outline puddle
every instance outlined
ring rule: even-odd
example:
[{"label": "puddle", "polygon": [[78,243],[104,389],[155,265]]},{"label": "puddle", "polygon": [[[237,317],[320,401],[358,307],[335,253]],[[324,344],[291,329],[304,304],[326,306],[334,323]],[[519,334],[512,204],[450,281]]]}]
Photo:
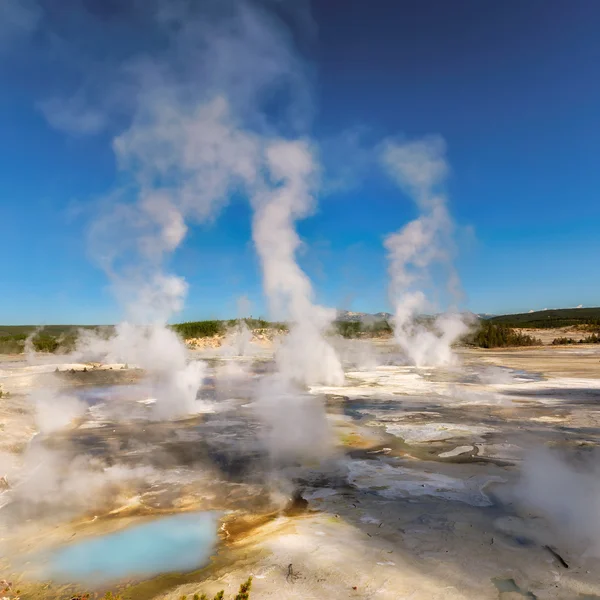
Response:
[{"label": "puddle", "polygon": [[510,578],[492,578],[493,583],[497,589],[501,598],[504,593],[520,594],[522,597],[531,599],[532,600],[537,600],[537,596],[531,592],[526,592],[521,589],[516,583],[514,579]]},{"label": "puddle", "polygon": [[466,480],[435,473],[399,466],[393,466],[384,462],[356,460],[348,463],[348,482],[356,488],[372,491],[385,498],[392,499],[425,496],[437,497],[452,501],[462,502],[475,506],[491,506],[493,502],[483,489],[490,483],[496,481],[504,481],[500,478],[492,476],[475,476]]},{"label": "puddle", "polygon": [[217,517],[216,513],[196,512],[160,518],[144,524],[132,526],[122,531],[88,539],[59,548],[45,555],[45,563],[41,570],[41,578],[62,582],[84,582],[89,585],[97,585],[124,579],[141,578],[169,572],[191,571],[206,564],[215,546],[217,539]]},{"label": "puddle", "polygon": [[144,399],[148,398],[149,387],[141,384],[122,384],[120,385],[112,385],[98,386],[82,387],[73,390],[74,395],[91,406],[111,400],[117,399],[124,400],[131,400]]},{"label": "puddle", "polygon": [[544,378],[541,374],[522,370],[514,369],[510,369],[514,374],[516,379],[524,380],[528,381],[537,382],[544,381]]}]

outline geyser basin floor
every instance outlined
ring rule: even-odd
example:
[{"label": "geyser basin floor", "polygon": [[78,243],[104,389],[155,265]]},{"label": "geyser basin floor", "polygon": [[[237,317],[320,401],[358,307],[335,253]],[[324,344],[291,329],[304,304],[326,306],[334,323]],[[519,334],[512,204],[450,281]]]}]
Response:
[{"label": "geyser basin floor", "polygon": [[39,574],[41,579],[67,583],[78,582],[90,585],[100,585],[119,580],[146,578],[160,573],[195,570],[205,565],[214,549],[217,538],[217,514],[193,512],[160,518],[147,523],[132,526],[122,531],[80,541],[50,552]]},{"label": "geyser basin floor", "polygon": [[[591,380],[592,367],[599,373],[600,348],[585,355],[587,373],[582,372],[581,355],[563,350],[461,351],[466,370],[419,370],[392,366],[349,373],[347,386],[312,391],[329,394],[326,405],[338,454],[325,465],[310,464],[282,476],[285,494],[300,487],[309,503],[308,513],[269,520],[239,536],[229,522],[218,551],[206,568],[183,575],[176,572],[146,579],[122,592],[130,600],[179,600],[182,595],[213,594],[223,588],[231,598],[248,575],[254,576],[252,598],[376,598],[380,600],[507,600],[516,592],[495,587],[494,581],[514,581],[517,588],[545,600],[564,600],[600,597],[600,561],[573,550],[540,516],[524,512],[501,495],[518,478],[521,461],[528,456],[531,446],[548,445],[583,454],[600,445],[599,383]],[[119,468],[152,467],[151,477],[140,487],[122,489],[113,499],[120,517],[138,520],[141,515],[180,510],[249,510],[256,516],[272,509],[270,489],[260,479],[260,454],[253,451],[257,428],[251,406],[252,388],[270,365],[266,362],[230,373],[217,361],[210,368],[202,395],[219,405],[219,413],[184,422],[139,423],[126,416],[102,427],[88,416],[87,427],[62,432],[47,441],[69,456],[91,454]],[[50,547],[65,551],[79,536],[111,533],[124,525],[110,511],[112,504],[100,512],[89,512],[77,523],[55,521],[31,525],[3,555],[40,556]],[[6,434],[23,422],[17,395],[0,402],[0,418]],[[23,598],[63,600],[71,596],[37,589]],[[553,547],[570,566],[566,570],[544,546]],[[0,508],[0,517],[19,513]],[[138,493],[139,504],[127,502]],[[499,369],[489,363],[512,367]],[[45,554],[56,561],[59,554]]]}]

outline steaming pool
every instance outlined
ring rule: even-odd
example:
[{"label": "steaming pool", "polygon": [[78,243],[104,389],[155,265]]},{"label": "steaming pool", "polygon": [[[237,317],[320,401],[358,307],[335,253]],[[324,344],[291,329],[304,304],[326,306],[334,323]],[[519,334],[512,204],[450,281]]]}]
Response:
[{"label": "steaming pool", "polygon": [[163,573],[195,570],[205,565],[214,549],[217,541],[217,513],[194,512],[158,518],[147,523],[132,526],[122,531],[90,538],[55,549],[37,559],[44,563],[38,577],[44,580],[50,579],[59,582],[78,582],[90,585],[99,585],[121,580],[146,578]]}]

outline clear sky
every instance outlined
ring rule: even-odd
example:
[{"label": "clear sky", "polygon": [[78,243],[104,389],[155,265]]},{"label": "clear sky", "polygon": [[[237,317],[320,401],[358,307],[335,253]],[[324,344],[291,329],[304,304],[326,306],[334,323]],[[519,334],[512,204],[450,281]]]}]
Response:
[{"label": "clear sky", "polygon": [[[294,32],[298,56],[310,82],[310,135],[319,146],[324,170],[331,174],[331,185],[324,185],[316,214],[298,223],[305,244],[299,260],[313,281],[320,301],[333,307],[370,312],[389,310],[384,237],[415,217],[414,205],[370,162],[370,142],[388,136],[442,135],[447,144],[450,208],[456,222],[457,266],[469,310],[482,313],[524,312],[531,309],[600,305],[600,3],[589,0],[454,0],[313,0],[309,10],[292,11],[284,17]],[[0,323],[98,323],[115,321],[121,315],[105,274],[89,256],[88,231],[99,204],[120,179],[111,142],[132,118],[126,89],[118,96],[103,93],[115,76],[114,65],[126,57],[159,54],[164,40],[149,23],[152,2],[84,0],[47,1],[7,0],[0,12]],[[190,287],[181,320],[235,316],[239,297],[249,298],[254,316],[266,315],[260,271],[251,240],[251,211],[244,198],[233,197],[214,219],[193,226],[169,262],[170,270],[185,277]],[[92,101],[102,96],[101,110]]]}]

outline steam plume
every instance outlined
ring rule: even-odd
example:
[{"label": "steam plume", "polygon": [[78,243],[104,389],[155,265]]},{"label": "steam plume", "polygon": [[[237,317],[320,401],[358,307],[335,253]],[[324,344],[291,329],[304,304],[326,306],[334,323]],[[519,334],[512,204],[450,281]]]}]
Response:
[{"label": "steam plume", "polygon": [[395,339],[412,363],[418,366],[449,364],[453,359],[451,345],[468,331],[468,327],[463,316],[455,312],[449,312],[438,317],[429,325],[417,322],[417,317],[434,307],[424,291],[431,283],[431,273],[434,266],[441,265],[447,269],[447,285],[452,294],[457,294],[458,280],[451,263],[451,255],[453,224],[447,206],[447,200],[443,186],[449,171],[445,156],[445,143],[440,137],[433,137],[411,142],[401,143],[390,141],[383,145],[382,159],[384,166],[403,191],[412,198],[421,214],[397,232],[389,235],[384,242],[389,255],[390,293],[394,311],[394,327]]},{"label": "steam plume", "polygon": [[42,434],[48,434],[60,430],[72,423],[74,420],[83,416],[87,410],[87,405],[82,401],[73,395],[58,393],[49,387],[45,387],[34,391],[31,396],[35,409],[35,418],[36,426]]},{"label": "steam plume", "polygon": [[[143,90],[130,127],[114,139],[114,147],[119,166],[128,180],[128,188],[119,192],[120,199],[91,227],[93,253],[110,277],[116,294],[125,309],[127,321],[118,327],[116,336],[108,342],[107,353],[118,355],[122,361],[138,364],[149,371],[161,416],[177,415],[194,411],[196,392],[202,381],[204,369],[199,363],[189,363],[184,346],[166,326],[167,321],[182,308],[187,290],[186,281],[166,271],[166,262],[184,239],[189,223],[211,220],[234,192],[249,193],[256,185],[263,142],[259,135],[248,130],[243,123],[255,125],[262,121],[259,104],[263,93],[277,79],[291,80],[297,76],[285,37],[268,15],[247,3],[238,3],[233,11],[204,15],[191,11],[160,13],[161,25],[177,25],[170,49],[157,63],[136,62],[133,69],[135,81]],[[134,203],[126,201],[131,189],[135,193]]]},{"label": "steam plume", "polygon": [[[332,347],[322,337],[335,313],[313,304],[311,283],[296,263],[295,252],[300,242],[293,223],[314,211],[318,167],[308,141],[281,139],[276,132],[300,130],[306,124],[310,106],[305,68],[297,57],[287,29],[258,3],[236,2],[227,11],[211,5],[206,13],[191,10],[159,12],[159,23],[171,37],[170,49],[153,63],[139,59],[127,63],[133,86],[140,90],[130,128],[114,138],[114,150],[127,185],[116,193],[117,199],[91,229],[93,253],[111,279],[115,293],[125,308],[126,318],[106,347],[107,354],[148,369],[161,416],[178,415],[196,409],[195,394],[203,379],[204,367],[188,363],[185,349],[165,324],[183,305],[188,286],[183,279],[168,272],[168,260],[184,240],[189,223],[212,220],[232,195],[239,193],[251,199],[254,209],[253,236],[263,268],[265,292],[274,311],[292,320],[291,333],[278,350],[277,363],[284,378],[304,383],[342,383],[343,371]],[[274,119],[267,101],[275,93],[292,100],[282,102]]]},{"label": "steam plume", "polygon": [[[146,24],[161,42],[153,49],[122,55],[119,44],[115,43],[115,63],[83,77],[80,86],[70,96],[62,94],[40,101],[41,110],[51,126],[85,136],[126,123],[113,137],[113,148],[119,170],[119,187],[112,191],[90,229],[90,253],[109,278],[123,312],[123,320],[111,337],[85,335],[77,352],[100,359],[139,365],[147,371],[158,418],[176,417],[200,409],[196,397],[205,372],[203,364],[191,362],[184,346],[167,324],[183,308],[189,284],[171,271],[170,260],[181,246],[192,224],[212,221],[233,195],[249,198],[254,209],[253,236],[263,269],[265,291],[273,311],[291,320],[291,331],[277,352],[277,364],[286,388],[280,409],[285,411],[285,399],[296,392],[295,383],[342,383],[343,373],[339,360],[323,334],[336,314],[314,303],[311,282],[295,261],[299,242],[294,223],[314,211],[319,168],[310,143],[297,137],[306,131],[311,117],[311,88],[306,67],[296,51],[290,31],[266,3],[241,0],[198,3],[160,0],[128,4],[128,14]],[[283,9],[301,11],[300,1]],[[104,61],[90,60],[90,66]]]},{"label": "steam plume", "polygon": [[280,346],[277,356],[278,366],[286,377],[305,384],[322,383],[340,386],[344,378],[340,362],[333,348],[324,338],[324,331],[335,318],[335,311],[314,305],[312,301],[313,290],[309,279],[296,262],[295,256],[300,240],[294,228],[294,220],[308,216],[314,209],[314,188],[316,176],[316,167],[309,144],[302,141],[275,141],[270,144],[266,152],[267,164],[272,179],[277,187],[255,197],[256,208],[253,223],[253,236],[263,269],[265,290],[270,302],[272,312],[278,315],[285,314],[291,321],[291,330]]},{"label": "steam plume", "polygon": [[290,321],[290,332],[281,342],[276,355],[278,373],[264,378],[257,391],[256,405],[258,414],[267,428],[266,442],[272,458],[275,462],[323,457],[328,446],[329,437],[324,408],[314,397],[303,392],[298,386],[320,383],[339,385],[344,379],[342,366],[333,348],[324,338],[324,333],[335,317],[335,312],[313,304],[313,290],[309,279],[296,262],[295,254],[301,241],[294,227],[295,220],[308,216],[315,208],[314,188],[316,181],[316,167],[310,146],[304,141],[277,140],[270,143],[266,149],[266,163],[273,185],[261,190],[254,198],[253,238],[262,264],[265,290],[273,313],[278,316],[285,315]]},{"label": "steam plume", "polygon": [[[546,517],[552,526],[553,532],[564,543],[568,544],[574,551],[595,557],[600,557],[600,470],[598,466],[598,452],[594,453],[578,464],[570,464],[548,449],[533,451],[524,461],[520,481],[515,491],[516,499],[529,510]],[[550,540],[540,540],[545,543]]]}]

